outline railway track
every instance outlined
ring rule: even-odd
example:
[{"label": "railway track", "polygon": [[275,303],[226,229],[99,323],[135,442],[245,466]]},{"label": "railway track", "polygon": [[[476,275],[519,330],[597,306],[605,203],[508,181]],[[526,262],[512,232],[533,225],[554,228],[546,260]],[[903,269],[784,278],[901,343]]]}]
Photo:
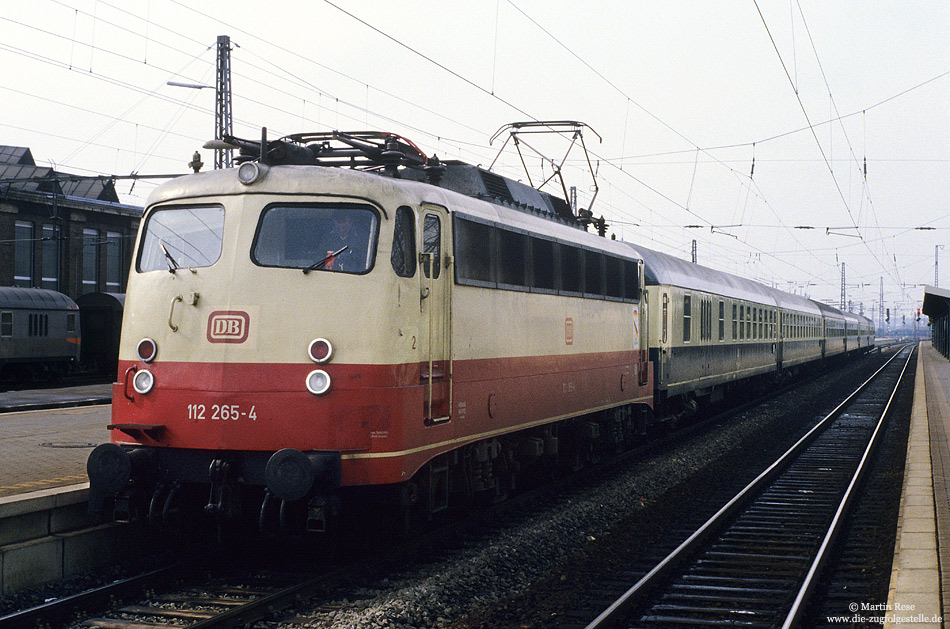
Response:
[{"label": "railway track", "polygon": [[887,413],[913,352],[905,347],[781,457],[590,623],[588,629],[616,626],[647,627],[710,625],[758,627],[791,627],[799,623],[844,520],[870,456],[878,442]]},{"label": "railway track", "polygon": [[0,617],[1,628],[50,626],[93,627],[104,629],[122,629],[170,626],[184,626],[205,628],[245,626],[279,612],[325,587],[351,574],[354,567],[328,569],[307,574],[266,570],[235,570],[202,568],[204,561],[175,564],[150,571],[72,596],[60,598],[45,605]]},{"label": "railway track", "polygon": [[[185,625],[206,627],[243,625],[266,616],[272,620],[282,616],[281,610],[293,606],[297,601],[311,597],[320,598],[320,592],[331,589],[335,580],[333,570],[312,571],[301,570],[291,577],[272,574],[270,580],[209,577],[211,570],[193,566],[112,585],[106,589],[68,598],[34,610],[28,610],[17,618],[0,618],[0,627],[13,626],[35,627],[42,623],[57,627],[76,617],[76,609],[84,609],[85,626],[112,627]],[[623,461],[644,457],[651,452],[661,452],[675,442],[704,429],[705,425],[723,420],[718,415],[696,423],[617,457],[613,464],[623,465]],[[603,463],[546,488],[541,493],[558,491],[578,483],[585,484],[582,478],[590,474],[597,477],[608,472],[613,465]],[[528,491],[492,508],[498,518],[507,519],[501,514],[518,510],[523,505],[537,502],[538,493]],[[402,565],[420,554],[419,548],[411,546],[391,549],[400,557],[376,558],[376,564]],[[373,568],[356,567],[352,562],[338,572],[349,580],[362,571],[373,572]],[[452,537],[450,531],[427,532],[425,546],[433,546],[437,538]],[[468,527],[472,522],[461,522],[458,527]],[[476,525],[477,530],[483,530],[485,525]],[[726,414],[738,411],[733,407]],[[282,581],[294,581],[282,586]],[[83,626],[76,621],[73,627]],[[320,560],[311,565],[322,565]]]}]

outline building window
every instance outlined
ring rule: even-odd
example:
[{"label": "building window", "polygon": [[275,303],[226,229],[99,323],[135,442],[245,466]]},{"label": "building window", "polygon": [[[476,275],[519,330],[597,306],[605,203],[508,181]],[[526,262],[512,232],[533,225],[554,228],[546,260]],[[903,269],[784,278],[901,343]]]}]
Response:
[{"label": "building window", "polygon": [[14,285],[21,287],[33,287],[33,223],[25,221],[15,221],[14,261]]},{"label": "building window", "polygon": [[105,291],[117,293],[121,291],[123,250],[121,234],[116,232],[107,232],[105,242],[106,275],[105,280]]},{"label": "building window", "polygon": [[58,291],[60,282],[60,225],[43,224],[42,229],[41,254],[42,255],[41,284],[43,288]]},{"label": "building window", "polygon": [[83,229],[82,261],[82,286],[81,293],[84,294],[98,291],[98,267],[99,231],[90,229]]}]

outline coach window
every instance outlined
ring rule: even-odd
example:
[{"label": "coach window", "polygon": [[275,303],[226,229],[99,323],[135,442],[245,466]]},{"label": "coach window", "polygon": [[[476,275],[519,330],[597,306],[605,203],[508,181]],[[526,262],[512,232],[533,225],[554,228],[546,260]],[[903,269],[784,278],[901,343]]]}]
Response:
[{"label": "coach window", "polygon": [[553,241],[536,238],[531,238],[532,258],[533,275],[532,282],[532,287],[536,289],[540,289],[544,291],[551,291],[555,290],[555,250]]},{"label": "coach window", "polygon": [[737,325],[738,321],[737,316],[737,304],[733,303],[732,306],[732,340],[734,341],[738,339],[738,334]]},{"label": "coach window", "polygon": [[745,323],[746,327],[746,338],[752,340],[752,308],[750,305],[746,310],[746,319]]},{"label": "coach window", "polygon": [[725,305],[724,301],[720,300],[719,303],[718,331],[718,340],[723,342],[725,333]]},{"label": "coach window", "polygon": [[412,209],[407,206],[402,206],[396,209],[395,217],[393,242],[391,256],[392,267],[398,276],[410,278],[415,275],[416,261],[415,230],[415,217]]},{"label": "coach window", "polygon": [[738,326],[739,330],[739,334],[738,338],[741,340],[745,340],[745,327],[744,322],[745,316],[744,312],[745,308],[744,305],[740,305],[739,308]]},{"label": "coach window", "polygon": [[663,293],[662,314],[662,341],[664,344],[668,342],[668,332],[669,310],[669,299],[667,293]]},{"label": "coach window", "polygon": [[498,230],[499,261],[498,272],[498,283],[510,287],[526,287],[527,244],[528,240],[525,235],[507,230]]},{"label": "coach window", "polygon": [[688,343],[691,339],[691,323],[692,319],[691,312],[691,295],[684,295],[683,302],[683,341]]},{"label": "coach window", "polygon": [[137,267],[139,272],[158,271],[173,271],[179,268],[196,268],[212,266],[218,259],[221,253],[224,221],[224,209],[219,206],[175,206],[158,208],[147,216]]},{"label": "coach window", "polygon": [[5,311],[0,313],[0,337],[13,337],[13,311]]}]

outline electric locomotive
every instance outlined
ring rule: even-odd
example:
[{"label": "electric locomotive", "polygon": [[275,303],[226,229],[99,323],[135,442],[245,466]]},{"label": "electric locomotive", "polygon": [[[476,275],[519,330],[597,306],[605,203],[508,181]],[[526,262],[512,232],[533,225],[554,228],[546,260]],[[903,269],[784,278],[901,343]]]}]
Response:
[{"label": "electric locomotive", "polygon": [[126,297],[108,443],[96,447],[88,460],[91,511],[110,505],[117,520],[146,515],[157,521],[203,511],[223,520],[255,517],[262,532],[323,532],[344,516],[366,521],[384,511],[404,523],[417,516],[431,518],[457,504],[502,500],[521,480],[579,467],[634,444],[654,422],[684,415],[755,379],[770,382],[827,358],[873,346],[873,328],[867,320],[764,285],[615,240],[586,232],[593,216],[575,211],[562,199],[479,167],[427,157],[407,139],[375,132],[298,134],[268,143],[266,133],[259,143],[228,137],[225,145],[241,149],[240,167],[185,176],[160,185],[152,194],[142,220]]},{"label": "electric locomotive", "polygon": [[88,460],[92,511],[111,505],[118,520],[146,514],[157,521],[177,513],[203,510],[223,520],[254,516],[262,530],[325,531],[337,516],[387,505],[397,514],[420,513],[430,518],[456,501],[499,500],[525,475],[580,465],[632,442],[644,427],[653,399],[653,374],[640,332],[647,321],[641,303],[644,264],[634,248],[587,232],[563,200],[475,166],[429,158],[399,136],[369,132],[301,134],[268,143],[227,139],[242,150],[240,167],[185,176],[160,185],[151,195],[142,222],[126,296],[109,442],[96,447]]}]

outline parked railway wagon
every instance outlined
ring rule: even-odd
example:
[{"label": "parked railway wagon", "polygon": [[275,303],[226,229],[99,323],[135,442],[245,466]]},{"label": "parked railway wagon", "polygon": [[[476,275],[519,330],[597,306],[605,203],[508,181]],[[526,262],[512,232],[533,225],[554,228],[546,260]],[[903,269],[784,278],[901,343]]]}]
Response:
[{"label": "parked railway wagon", "polygon": [[15,287],[0,287],[0,372],[4,377],[29,378],[56,376],[74,367],[80,359],[81,346],[80,315],[77,304],[64,294],[47,289]]},{"label": "parked railway wagon", "polygon": [[76,300],[81,316],[81,330],[83,342],[82,353],[82,365],[85,370],[100,374],[116,375],[118,364],[119,345],[125,293],[96,292],[83,294]]},{"label": "parked railway wagon", "polygon": [[820,309],[808,300],[586,232],[586,221],[559,198],[476,166],[427,158],[410,142],[393,134],[332,132],[289,136],[275,142],[226,139],[242,151],[240,167],[190,175],[162,184],[152,193],[142,221],[127,293],[108,443],[96,447],[88,461],[93,511],[111,504],[116,517],[211,513],[221,522],[248,516],[265,531],[324,531],[341,516],[393,512],[403,519],[432,517],[451,505],[501,499],[524,478],[581,466],[637,442],[646,426],[669,408],[720,393],[723,387],[820,359]]}]

